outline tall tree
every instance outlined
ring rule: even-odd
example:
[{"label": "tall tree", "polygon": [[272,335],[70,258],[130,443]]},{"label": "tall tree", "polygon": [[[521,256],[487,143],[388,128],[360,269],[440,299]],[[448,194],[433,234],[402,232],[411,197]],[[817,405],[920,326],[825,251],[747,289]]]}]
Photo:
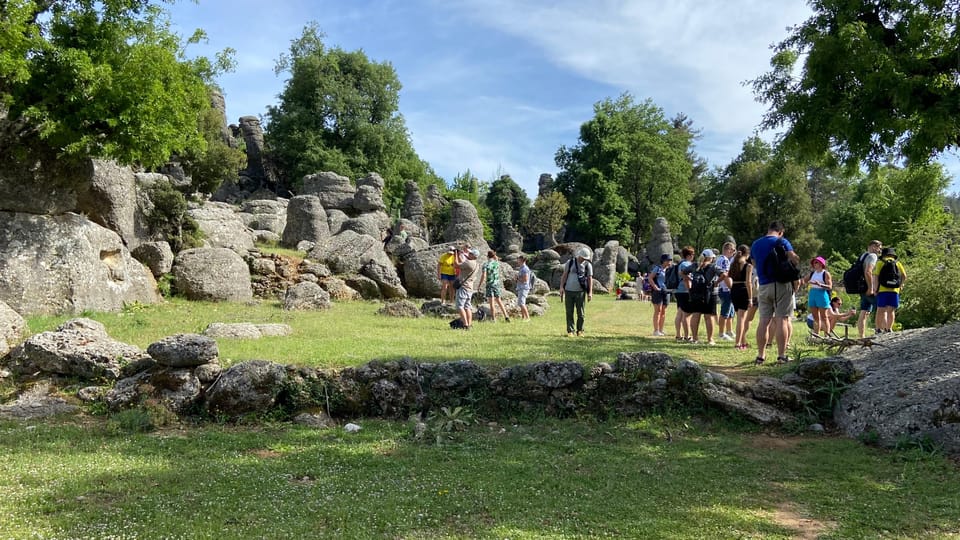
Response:
[{"label": "tall tree", "polygon": [[485,198],[485,204],[490,209],[493,221],[491,225],[498,226],[504,224],[508,224],[518,229],[524,221],[530,208],[530,201],[525,191],[508,175],[503,175],[498,179],[493,181]]},{"label": "tall tree", "polygon": [[398,113],[400,83],[391,63],[371,61],[362,50],[348,52],[337,47],[327,48],[322,41],[323,35],[315,23],[308,23],[299,38],[292,40],[289,52],[281,56],[274,69],[278,73],[289,72],[290,77],[286,82],[278,105],[269,107],[265,137],[285,183],[289,186],[297,186],[304,175],[324,171],[333,171],[354,179],[370,172],[379,172],[386,180],[385,199],[390,207],[397,207],[403,200],[403,181],[409,178],[424,186],[436,177],[431,168],[415,154],[402,115]]},{"label": "tall tree", "polygon": [[[56,1],[8,0],[0,3],[0,148],[5,152],[33,152],[38,144],[55,151],[62,158],[102,157],[152,168],[165,162],[171,155],[192,148],[207,148],[199,118],[209,108],[208,87],[216,73],[231,68],[231,50],[226,50],[213,61],[203,57],[186,60],[185,45],[170,29],[166,12],[149,0]],[[188,42],[194,42],[205,37],[199,30]]]},{"label": "tall tree", "polygon": [[687,223],[687,206],[690,196],[688,184],[692,166],[686,154],[694,135],[690,128],[673,126],[664,116],[663,111],[649,100],[636,104],[628,92],[614,100],[606,99],[594,105],[594,118],[581,125],[579,143],[571,148],[561,147],[556,154],[556,163],[562,169],[554,183],[554,188],[564,194],[570,203],[570,220],[575,230],[592,244],[608,239],[629,240],[635,248],[649,232],[655,217],[665,217],[678,227]]},{"label": "tall tree", "polygon": [[[811,0],[814,16],[792,29],[790,36],[775,47],[771,71],[751,82],[759,98],[770,106],[761,127],[774,128],[786,125],[785,144],[807,156],[818,156],[832,149],[846,162],[855,164],[862,160],[882,162],[892,153],[906,157],[911,162],[924,163],[932,156],[960,143],[960,30],[960,0]],[[803,58],[801,70],[795,65]]]}]

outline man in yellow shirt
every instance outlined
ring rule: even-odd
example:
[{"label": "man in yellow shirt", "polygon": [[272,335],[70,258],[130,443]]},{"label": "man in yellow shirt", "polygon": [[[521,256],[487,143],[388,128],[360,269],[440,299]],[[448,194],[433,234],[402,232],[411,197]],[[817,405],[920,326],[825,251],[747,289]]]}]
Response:
[{"label": "man in yellow shirt", "polygon": [[456,268],[456,248],[452,248],[440,255],[438,264],[437,273],[441,285],[440,294],[441,303],[446,303],[445,300],[449,296],[449,301],[453,304],[455,292],[453,285],[457,273]]},{"label": "man in yellow shirt", "polygon": [[898,261],[895,249],[891,247],[884,247],[874,269],[877,303],[877,313],[875,327],[878,334],[891,332],[895,321],[896,310],[899,306],[899,295],[903,284],[907,277],[903,265]]}]

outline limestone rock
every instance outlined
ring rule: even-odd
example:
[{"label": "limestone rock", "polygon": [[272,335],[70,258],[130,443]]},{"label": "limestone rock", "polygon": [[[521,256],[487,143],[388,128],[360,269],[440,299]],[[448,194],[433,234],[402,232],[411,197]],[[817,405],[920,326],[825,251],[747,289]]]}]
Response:
[{"label": "limestone rock", "polygon": [[25,320],[15,311],[4,302],[0,300],[0,358],[6,355],[12,347],[19,343],[27,326]]},{"label": "limestone rock", "polygon": [[147,350],[148,354],[160,365],[171,367],[195,367],[216,360],[218,356],[218,348],[215,340],[206,336],[195,334],[178,334],[166,337],[150,345]]},{"label": "limestone rock", "polygon": [[350,211],[354,209],[354,200],[356,193],[356,189],[347,177],[331,172],[323,172],[315,174],[307,175],[303,178],[301,194],[317,196],[323,207],[328,210],[335,209],[343,211]]},{"label": "limestone rock", "polygon": [[204,237],[204,243],[205,247],[230,249],[241,255],[245,255],[254,248],[253,237],[250,229],[245,226],[232,205],[219,202],[207,202],[201,205],[192,205],[187,212],[188,216],[196,221]]},{"label": "limestone rock", "polygon": [[385,303],[377,312],[380,315],[404,318],[419,318],[423,316],[419,308],[411,301],[404,299],[397,299]]},{"label": "limestone rock", "polygon": [[234,365],[225,370],[213,385],[206,391],[205,409],[212,414],[222,414],[232,418],[248,413],[266,410],[273,406],[286,378],[285,368],[281,365],[263,360],[253,360]]},{"label": "limestone rock", "polygon": [[283,299],[283,310],[317,310],[328,309],[332,307],[329,293],[320,287],[318,284],[309,282],[302,282],[291,286],[287,289]]},{"label": "limestone rock", "polygon": [[280,198],[275,200],[261,199],[245,201],[241,206],[241,211],[249,216],[245,222],[246,227],[255,230],[266,230],[278,234],[282,234],[285,228],[288,214],[287,210],[289,202],[285,199]]},{"label": "limestone rock", "polygon": [[131,252],[132,256],[149,268],[153,276],[157,278],[170,272],[172,268],[175,256],[169,244],[163,240],[159,242],[143,242]]},{"label": "limestone rock", "polygon": [[195,248],[182,251],[176,257],[173,269],[177,291],[192,300],[235,301],[241,302],[251,300],[253,296],[248,265],[236,252],[225,248]]},{"label": "limestone rock", "polygon": [[317,243],[329,236],[330,232],[326,212],[318,197],[311,195],[300,195],[290,199],[287,209],[286,224],[282,234],[282,244],[287,247],[295,247],[299,242],[306,241]]}]

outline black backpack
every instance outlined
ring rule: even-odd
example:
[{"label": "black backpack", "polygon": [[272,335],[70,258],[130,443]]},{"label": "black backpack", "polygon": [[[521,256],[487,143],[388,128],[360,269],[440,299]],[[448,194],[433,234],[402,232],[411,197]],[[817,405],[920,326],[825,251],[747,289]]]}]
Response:
[{"label": "black backpack", "polygon": [[709,267],[701,270],[700,267],[689,274],[691,283],[689,290],[689,297],[691,302],[705,303],[709,302],[712,286],[713,275]]},{"label": "black backpack", "polygon": [[775,282],[780,283],[791,283],[800,279],[801,271],[798,265],[789,260],[783,240],[778,238],[773,250],[768,253],[764,263],[767,276],[772,277]]},{"label": "black backpack", "polygon": [[883,261],[883,265],[880,269],[878,277],[879,285],[888,288],[896,289],[900,287],[902,283],[902,276],[899,269],[897,261],[894,259],[888,259]]},{"label": "black backpack", "polygon": [[864,262],[868,254],[864,252],[852,266],[843,273],[843,281],[846,294],[866,294],[868,285],[864,275]]},{"label": "black backpack", "polygon": [[679,264],[675,264],[666,270],[665,275],[665,285],[666,289],[671,290],[676,290],[679,286],[680,281],[679,268]]}]

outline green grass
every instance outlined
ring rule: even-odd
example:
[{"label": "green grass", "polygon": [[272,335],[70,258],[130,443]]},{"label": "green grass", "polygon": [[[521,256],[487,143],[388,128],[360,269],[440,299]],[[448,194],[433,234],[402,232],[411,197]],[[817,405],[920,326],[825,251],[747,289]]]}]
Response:
[{"label": "green grass", "polygon": [[[374,302],[337,302],[331,310],[318,312],[285,312],[274,302],[267,301],[254,305],[190,302],[177,298],[161,305],[132,307],[121,313],[92,313],[86,315],[105,324],[111,337],[143,348],[164,337],[177,333],[201,333],[211,322],[287,323],[295,330],[293,336],[243,340],[218,339],[221,358],[224,364],[251,359],[266,359],[282,363],[321,367],[355,366],[373,359],[394,360],[407,357],[426,362],[436,362],[470,359],[482,364],[500,366],[541,361],[577,361],[587,365],[615,361],[618,352],[646,350],[662,351],[677,357],[686,357],[712,367],[738,371],[746,375],[781,373],[788,368],[767,366],[753,367],[754,350],[737,352],[730,342],[719,341],[717,346],[678,344],[671,338],[652,338],[650,303],[614,300],[611,296],[598,296],[587,305],[586,334],[583,338],[566,338],[563,307],[558,297],[552,296],[544,317],[533,317],[531,323],[479,322],[471,331],[451,331],[444,320],[432,317],[401,319],[376,315],[381,304]],[[32,333],[52,329],[69,317],[32,317],[28,322]],[[808,333],[802,322],[795,325],[795,343],[801,344]],[[668,309],[668,335],[672,336],[673,308]]]},{"label": "green grass", "polygon": [[151,434],[117,435],[98,425],[48,422],[32,426],[0,422],[0,514],[4,522],[0,538],[798,538],[802,532],[819,531],[823,538],[960,538],[960,472],[945,459],[921,453],[893,453],[860,446],[856,441],[825,437],[778,438],[722,423],[659,417],[610,421],[530,419],[506,423],[474,425],[456,441],[442,446],[412,442],[407,424],[367,420],[358,434],[289,426],[183,428]]},{"label": "green grass", "polygon": [[[526,418],[480,419],[442,445],[414,440],[410,424],[366,419],[338,419],[359,422],[364,428],[354,435],[337,428],[316,430],[287,424],[170,426],[146,434],[123,428],[121,419],[82,415],[27,424],[0,421],[0,538],[613,538],[960,538],[960,469],[944,457],[920,450],[885,452],[842,437],[807,435],[787,438],[721,417],[691,418],[679,411],[649,418],[574,419]],[[117,314],[87,314],[104,323],[113,337],[143,347],[174,332],[200,332],[211,322],[285,322],[295,329],[294,337],[253,340],[219,340],[221,355],[230,361],[257,358],[296,364],[333,367],[408,356],[424,362],[469,358],[491,366],[543,360],[613,361],[619,351],[659,350],[738,375],[780,374],[788,367],[752,366],[753,352],[739,353],[728,344],[715,347],[683,345],[650,336],[650,304],[599,297],[588,305],[586,338],[566,338],[560,302],[530,323],[481,323],[471,332],[451,331],[442,319],[392,319],[375,315],[378,303],[337,303],[330,312],[286,313],[271,301],[252,306],[196,303],[176,300],[160,306],[136,306]],[[67,317],[29,319],[33,333],[53,328]],[[797,324],[794,341],[800,343],[807,331]]]}]

